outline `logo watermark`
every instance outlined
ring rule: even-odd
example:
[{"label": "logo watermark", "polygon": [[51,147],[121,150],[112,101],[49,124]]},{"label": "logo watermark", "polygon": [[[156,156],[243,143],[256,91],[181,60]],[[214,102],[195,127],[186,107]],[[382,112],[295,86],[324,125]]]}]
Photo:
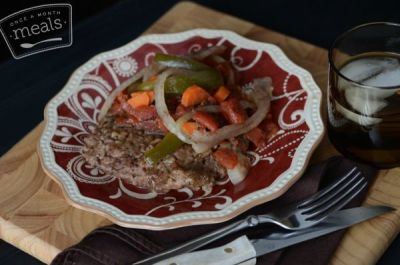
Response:
[{"label": "logo watermark", "polygon": [[14,58],[19,59],[34,54],[59,48],[67,47],[72,45],[72,5],[64,3],[55,4],[41,5],[25,9],[12,14],[0,20],[0,30]]}]

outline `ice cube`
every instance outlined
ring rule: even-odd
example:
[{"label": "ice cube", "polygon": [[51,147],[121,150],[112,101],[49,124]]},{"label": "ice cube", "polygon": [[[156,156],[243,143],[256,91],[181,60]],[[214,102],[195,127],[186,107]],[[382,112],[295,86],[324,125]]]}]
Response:
[{"label": "ice cube", "polygon": [[347,64],[340,70],[342,74],[349,78],[349,79],[363,84],[369,86],[369,87],[358,86],[358,85],[339,77],[338,84],[339,91],[344,91],[345,99],[350,106],[360,114],[368,116],[373,115],[388,105],[386,98],[396,93],[400,89],[386,89],[376,88],[376,86],[383,87],[400,85],[400,64],[398,58],[382,57],[368,57],[355,60]]}]

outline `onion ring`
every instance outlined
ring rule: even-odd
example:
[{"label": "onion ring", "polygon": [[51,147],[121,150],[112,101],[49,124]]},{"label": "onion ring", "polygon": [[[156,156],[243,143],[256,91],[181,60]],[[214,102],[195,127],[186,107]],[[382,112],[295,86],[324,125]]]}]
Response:
[{"label": "onion ring", "polygon": [[257,111],[242,124],[233,124],[225,126],[218,130],[214,132],[202,132],[204,133],[195,132],[191,137],[192,141],[199,145],[202,144],[203,149],[199,150],[199,152],[205,151],[211,148],[224,140],[246,133],[252,129],[258,126],[266,116],[269,111],[270,107],[271,95],[272,91],[271,80],[270,78],[264,78],[260,79],[255,79],[253,83],[253,88],[248,90],[244,92],[247,96],[253,100],[257,107]]}]

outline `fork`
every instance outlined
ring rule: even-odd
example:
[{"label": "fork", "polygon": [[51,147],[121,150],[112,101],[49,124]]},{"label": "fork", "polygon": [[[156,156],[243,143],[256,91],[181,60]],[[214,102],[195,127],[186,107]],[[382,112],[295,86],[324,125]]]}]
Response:
[{"label": "fork", "polygon": [[267,214],[259,215],[251,215],[222,228],[216,230],[187,242],[174,248],[164,251],[149,258],[133,263],[133,265],[139,265],[152,264],[158,261],[184,253],[190,252],[228,235],[250,227],[254,227],[260,224],[271,223],[275,224],[287,230],[297,230],[306,228],[318,224],[326,218],[332,213],[340,209],[350,201],[367,185],[367,181],[362,177],[360,172],[357,167],[354,167],[338,180],[307,199],[291,204],[284,208],[276,210]]}]

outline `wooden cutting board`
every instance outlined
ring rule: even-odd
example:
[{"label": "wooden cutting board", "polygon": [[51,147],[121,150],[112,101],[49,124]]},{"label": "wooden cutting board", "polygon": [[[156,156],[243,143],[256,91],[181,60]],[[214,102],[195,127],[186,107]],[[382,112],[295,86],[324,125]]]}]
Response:
[{"label": "wooden cutting board", "polygon": [[[0,234],[1,238],[46,263],[50,263],[53,258],[62,250],[76,243],[92,230],[98,227],[110,224],[108,220],[98,215],[74,208],[67,203],[58,185],[45,175],[41,168],[36,148],[43,126],[42,122],[18,143],[0,159]],[[211,10],[190,2],[181,2],[175,6],[144,33],[160,33],[177,32],[195,28],[209,28],[230,30],[254,40],[273,43],[281,47],[290,59],[311,72],[322,90],[326,91],[327,67],[327,51],[309,44],[255,25],[237,18]],[[394,213],[388,214],[363,223],[349,229],[331,261],[332,264],[375,264],[379,258],[400,230],[400,210]],[[366,204],[386,204],[400,209],[400,168],[381,171],[369,193]],[[323,160],[337,153],[325,137],[313,157],[313,162]]]}]

